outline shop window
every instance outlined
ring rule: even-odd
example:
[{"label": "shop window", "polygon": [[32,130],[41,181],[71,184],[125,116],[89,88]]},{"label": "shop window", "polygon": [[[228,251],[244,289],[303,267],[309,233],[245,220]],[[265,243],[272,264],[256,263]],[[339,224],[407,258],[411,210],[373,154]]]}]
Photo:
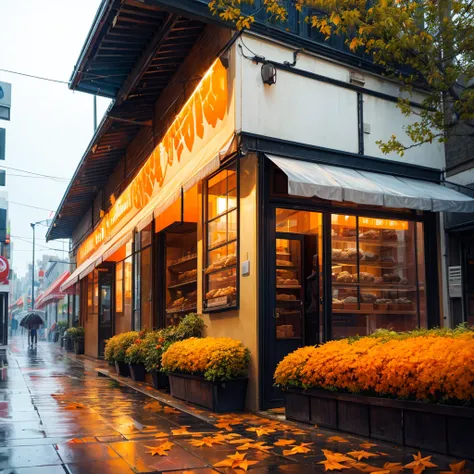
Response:
[{"label": "shop window", "polygon": [[93,272],[93,314],[98,314],[99,302],[99,273],[96,269]]},{"label": "shop window", "polygon": [[372,218],[333,214],[331,218],[332,260],[332,338],[340,338],[369,334],[381,328],[403,331],[415,329],[420,325],[426,326],[424,295],[424,258],[422,232],[422,225],[408,221],[380,218]]},{"label": "shop window", "polygon": [[207,180],[206,186],[205,213],[205,246],[204,311],[210,311],[237,307],[238,297],[238,280],[237,276],[238,262],[238,245],[239,227],[237,170],[236,162]]},{"label": "shop window", "polygon": [[124,296],[123,289],[124,282],[123,273],[123,262],[118,262],[116,265],[116,282],[115,297],[116,301],[115,303],[116,309],[116,313],[123,313]]},{"label": "shop window", "polygon": [[132,315],[132,287],[133,289],[132,280],[132,256],[131,256],[124,260],[124,302],[123,307],[124,313],[124,317],[130,320]]},{"label": "shop window", "polygon": [[91,320],[93,313],[93,299],[94,292],[93,277],[93,273],[89,273],[87,276],[87,306],[86,319],[87,321]]},{"label": "shop window", "polygon": [[132,326],[134,330],[140,330],[143,326],[153,327],[152,314],[152,262],[152,224],[148,224],[141,232],[135,234],[133,259],[134,265],[133,317]]},{"label": "shop window", "polygon": [[166,266],[166,318],[165,323],[166,327],[178,324],[181,318],[186,314],[197,311],[197,224],[187,223],[183,229],[177,228],[176,231],[170,231],[166,232],[165,254]]}]

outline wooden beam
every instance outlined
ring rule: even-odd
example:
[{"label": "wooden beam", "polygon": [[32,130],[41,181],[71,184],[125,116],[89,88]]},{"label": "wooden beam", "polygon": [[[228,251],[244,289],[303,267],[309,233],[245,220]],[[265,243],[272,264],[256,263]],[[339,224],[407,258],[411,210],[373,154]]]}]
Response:
[{"label": "wooden beam", "polygon": [[165,20],[161,28],[157,32],[151,41],[149,45],[135,65],[117,95],[116,106],[124,102],[128,97],[142,77],[151,63],[154,57],[156,52],[165,41],[176,23],[179,19],[178,15],[170,13]]}]

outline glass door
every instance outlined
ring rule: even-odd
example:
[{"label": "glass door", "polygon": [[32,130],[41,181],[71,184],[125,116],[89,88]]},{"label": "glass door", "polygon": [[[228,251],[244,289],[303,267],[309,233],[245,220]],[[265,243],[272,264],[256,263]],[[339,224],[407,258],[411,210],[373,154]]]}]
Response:
[{"label": "glass door", "polygon": [[113,336],[114,332],[114,315],[115,315],[113,302],[114,302],[113,294],[114,282],[114,270],[112,266],[98,269],[98,289],[99,297],[98,320],[99,350],[99,357],[104,357],[105,341]]},{"label": "glass door", "polygon": [[322,270],[323,266],[322,247],[323,238],[321,213],[279,208],[275,208],[273,231],[270,235],[270,246],[269,291],[265,296],[269,298],[270,303],[267,315],[267,343],[264,350],[267,355],[265,366],[265,404],[269,406],[281,404],[283,397],[281,391],[273,385],[273,373],[278,363],[289,353],[305,345],[315,345],[321,341],[323,328],[322,321]]}]

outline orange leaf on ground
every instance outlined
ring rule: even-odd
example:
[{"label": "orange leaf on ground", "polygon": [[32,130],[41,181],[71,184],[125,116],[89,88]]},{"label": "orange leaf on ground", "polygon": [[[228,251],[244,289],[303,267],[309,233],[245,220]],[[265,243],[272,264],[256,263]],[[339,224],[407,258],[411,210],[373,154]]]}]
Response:
[{"label": "orange leaf on ground", "polygon": [[284,450],[283,453],[284,456],[290,456],[298,454],[305,454],[311,451],[312,450],[308,448],[302,444],[300,446],[296,446],[289,450]]},{"label": "orange leaf on ground", "polygon": [[377,457],[377,454],[372,453],[362,450],[358,451],[356,451],[348,452],[347,454],[357,459],[358,460],[367,459],[371,457]]},{"label": "orange leaf on ground", "polygon": [[368,442],[365,442],[360,444],[360,447],[364,449],[369,449],[373,447],[377,446],[377,444]]},{"label": "orange leaf on ground", "polygon": [[234,439],[230,441],[229,440],[229,444],[238,444],[253,443],[254,441],[253,439],[249,438],[241,438],[237,439]]},{"label": "orange leaf on ground", "polygon": [[155,438],[165,438],[171,435],[169,434],[164,432],[160,432],[154,435]]},{"label": "orange leaf on ground", "polygon": [[167,450],[163,449],[161,446],[155,447],[144,446],[150,450],[145,452],[151,455],[152,457],[156,455],[163,456],[167,456],[168,454]]},{"label": "orange leaf on ground", "polygon": [[190,441],[190,444],[197,447],[201,447],[206,446],[211,447],[215,444],[222,444],[222,440],[217,437],[212,437],[208,436],[200,439]]},{"label": "orange leaf on ground", "polygon": [[190,427],[191,426],[182,426],[178,429],[171,429],[172,434],[175,436],[187,435],[191,435],[191,433],[186,429]]},{"label": "orange leaf on ground", "polygon": [[328,440],[330,442],[347,443],[349,443],[350,442],[346,439],[342,437],[338,436],[331,436],[333,437],[329,437]]},{"label": "orange leaf on ground", "polygon": [[296,441],[292,439],[288,440],[289,439],[282,439],[272,444],[277,447],[281,447],[293,445],[297,442]]},{"label": "orange leaf on ground", "polygon": [[250,461],[245,459],[246,454],[237,452],[233,455],[228,455],[226,459],[214,465],[214,467],[230,467],[233,469],[241,469],[247,471],[250,466],[259,462],[257,461]]},{"label": "orange leaf on ground", "polygon": [[263,426],[259,427],[255,427],[247,428],[247,431],[254,432],[256,433],[258,437],[274,433],[276,430],[272,428],[268,428]]},{"label": "orange leaf on ground", "polygon": [[350,467],[344,465],[334,461],[325,460],[318,463],[323,464],[325,467],[325,471],[339,470],[338,471],[345,469],[350,469]]},{"label": "orange leaf on ground", "polygon": [[419,474],[424,471],[427,467],[432,468],[438,467],[438,466],[430,462],[432,456],[430,456],[422,457],[421,453],[419,451],[417,455],[413,455],[414,459],[414,461],[404,466],[405,468],[413,470],[413,474]]},{"label": "orange leaf on ground", "polygon": [[266,452],[271,449],[271,446],[267,446],[264,442],[259,442],[255,443],[246,443],[236,448],[239,451],[245,451],[249,449],[254,449]]},{"label": "orange leaf on ground", "polygon": [[389,470],[391,474],[398,474],[405,469],[404,468],[401,464],[402,463],[396,463],[386,462],[383,467],[384,470]]},{"label": "orange leaf on ground", "polygon": [[165,406],[163,410],[165,414],[180,414],[181,412],[173,407]]},{"label": "orange leaf on ground", "polygon": [[336,453],[332,451],[324,449],[322,449],[322,451],[325,456],[327,460],[332,461],[339,462],[352,461],[352,459],[342,453]]},{"label": "orange leaf on ground", "polygon": [[470,471],[464,469],[466,461],[460,461],[462,462],[451,464],[449,464],[451,471],[442,471],[441,474],[466,474],[470,472]]},{"label": "orange leaf on ground", "polygon": [[221,422],[214,425],[215,427],[221,429],[225,429],[227,431],[233,431],[233,429],[230,424],[229,424],[225,422]]},{"label": "orange leaf on ground", "polygon": [[[372,466],[366,463],[358,461],[352,460],[348,462],[347,461],[347,465],[361,472],[371,474],[375,471],[379,471],[383,472],[382,468],[380,468],[376,466]],[[386,474],[390,474],[390,471],[386,472],[384,473]]]},{"label": "orange leaf on ground", "polygon": [[144,405],[144,409],[156,412],[159,411],[163,410],[163,408],[160,402],[156,401],[152,402],[149,402]]}]

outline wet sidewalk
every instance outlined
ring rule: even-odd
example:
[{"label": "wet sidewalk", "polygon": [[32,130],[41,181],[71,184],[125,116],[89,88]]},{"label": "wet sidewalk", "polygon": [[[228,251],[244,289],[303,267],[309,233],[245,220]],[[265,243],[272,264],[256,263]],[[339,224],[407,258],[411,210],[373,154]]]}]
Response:
[{"label": "wet sidewalk", "polygon": [[144,387],[141,393],[105,377],[99,377],[94,365],[86,361],[67,357],[55,344],[40,342],[37,349],[28,349],[25,339],[15,338],[10,345],[9,365],[0,384],[0,474],[108,474],[166,472],[181,472],[201,474],[251,471],[255,473],[309,473],[333,470],[349,473],[361,472],[384,474],[396,474],[400,472],[447,471],[462,473],[463,469],[474,468],[472,464],[449,466],[463,461],[425,452],[416,460],[416,450],[403,450],[391,445],[331,431],[268,419],[250,414],[214,416],[208,412],[187,406],[186,413],[146,395],[159,393]]}]

